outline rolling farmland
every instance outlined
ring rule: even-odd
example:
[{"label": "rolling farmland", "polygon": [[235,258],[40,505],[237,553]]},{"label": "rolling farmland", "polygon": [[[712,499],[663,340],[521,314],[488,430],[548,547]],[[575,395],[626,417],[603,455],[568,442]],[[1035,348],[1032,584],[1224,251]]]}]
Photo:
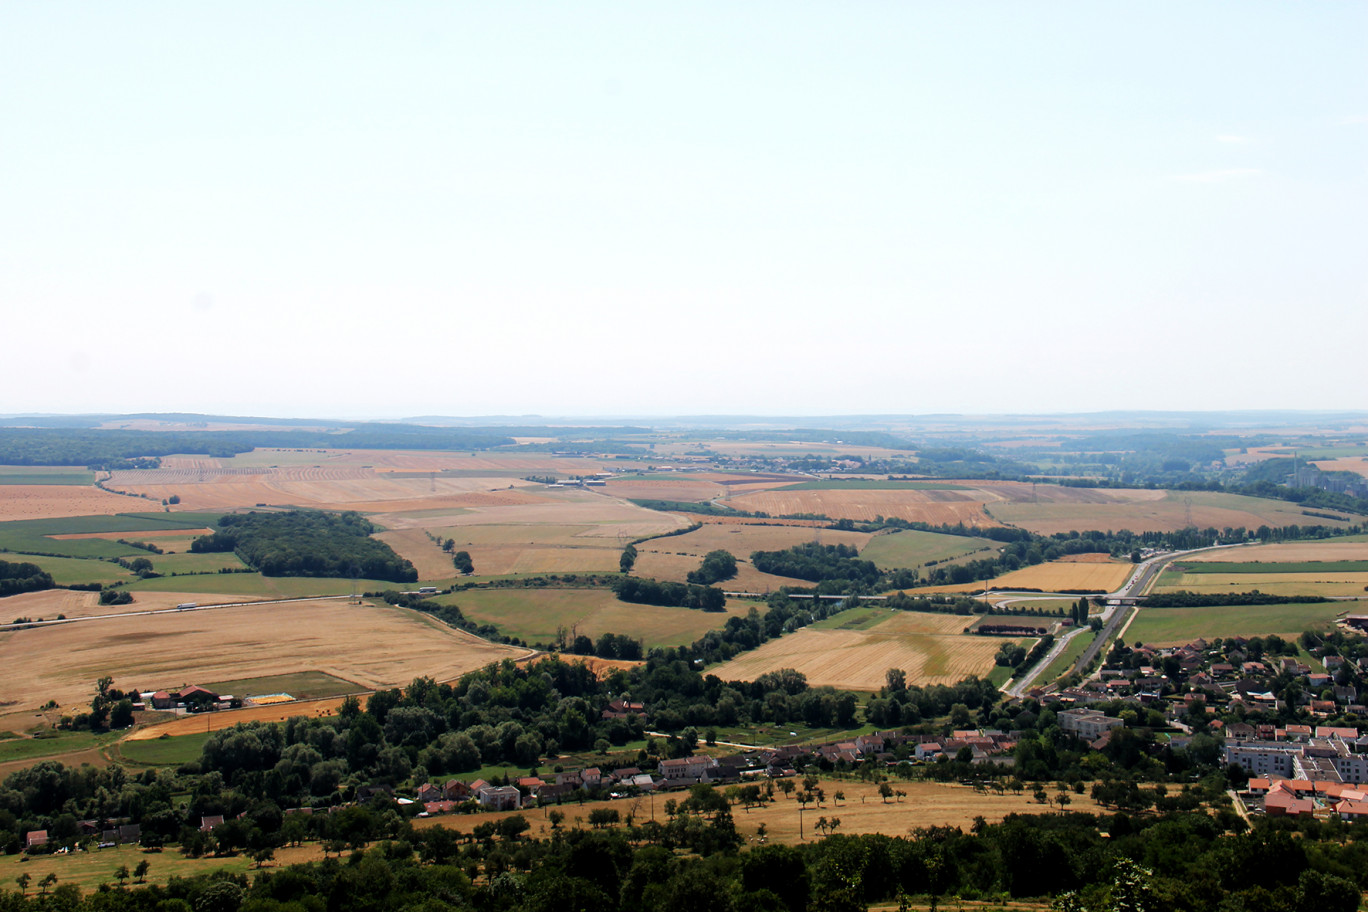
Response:
[{"label": "rolling farmland", "polygon": [[991,580],[955,585],[924,587],[909,591],[913,593],[946,592],[982,592],[986,587],[1000,590],[1023,589],[1050,592],[1091,590],[1101,592],[1111,592],[1120,587],[1134,570],[1134,565],[1127,561],[1112,561],[1105,555],[1079,555],[1074,558],[1047,562],[1022,568]]},{"label": "rolling farmland", "polygon": [[647,647],[685,645],[696,640],[709,630],[719,628],[732,616],[744,616],[755,604],[733,600],[725,612],[706,612],[680,607],[665,607],[621,602],[609,589],[490,589],[465,591],[436,598],[442,604],[457,604],[466,616],[481,623],[492,623],[506,633],[534,643],[554,643],[558,627],[596,639],[604,633],[622,634],[643,641]]},{"label": "rolling farmland", "polygon": [[1348,521],[1309,516],[1296,504],[1247,496],[1221,493],[1109,489],[1092,492],[1105,495],[1104,499],[1093,501],[1027,503],[1018,501],[989,504],[989,511],[996,520],[1042,534],[1090,530],[1175,531],[1188,526],[1223,528],[1232,527],[1257,528],[1263,524],[1275,527],[1291,525],[1347,525]]},{"label": "rolling farmland", "polygon": [[886,670],[895,667],[906,670],[909,684],[950,684],[969,675],[985,676],[993,669],[995,653],[1003,642],[1002,638],[970,635],[961,632],[973,621],[959,616],[900,612],[877,624],[857,630],[805,628],[768,642],[759,648],[708,670],[724,679],[753,680],[766,673],[792,667],[804,673],[811,685],[871,691],[884,687]]},{"label": "rolling farmland", "polygon": [[23,691],[5,694],[22,708],[34,709],[51,698],[63,706],[88,702],[96,679],[111,674],[120,685],[154,689],[208,681],[255,677],[314,670],[359,683],[369,689],[402,685],[423,674],[444,681],[488,663],[524,655],[528,651],[489,643],[451,628],[418,612],[336,600],[116,618],[0,633],[0,658],[11,681],[25,681]]},{"label": "rolling farmland", "polygon": [[860,548],[871,540],[869,533],[819,530],[804,526],[710,522],[683,535],[658,538],[639,544],[634,575],[683,582],[689,572],[697,570],[703,557],[712,550],[725,550],[737,557],[737,576],[720,584],[729,591],[765,592],[784,586],[809,587],[812,583],[760,572],[749,563],[749,555],[758,550],[782,550],[820,538],[824,544],[845,544]]},{"label": "rolling farmland", "polygon": [[3,487],[3,494],[0,498],[0,522],[98,514],[111,515],[150,507],[147,501],[111,493],[91,486],[10,484]]}]

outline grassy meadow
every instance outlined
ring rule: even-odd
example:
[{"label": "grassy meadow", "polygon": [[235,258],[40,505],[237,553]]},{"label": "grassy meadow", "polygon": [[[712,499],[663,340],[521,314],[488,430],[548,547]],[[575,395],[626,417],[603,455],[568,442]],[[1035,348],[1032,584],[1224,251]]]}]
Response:
[{"label": "grassy meadow", "polygon": [[880,569],[914,568],[923,566],[930,562],[942,563],[969,556],[988,557],[997,552],[1002,546],[992,540],[919,531],[909,530],[875,536],[861,551],[860,558],[873,561]]},{"label": "grassy meadow", "polygon": [[491,589],[466,591],[436,598],[440,603],[457,605],[467,617],[480,623],[492,624],[505,634],[519,637],[529,642],[554,643],[558,628],[595,638],[609,632],[626,635],[644,642],[647,647],[688,645],[710,630],[721,627],[731,616],[742,616],[753,607],[764,608],[756,603],[731,600],[725,612],[706,612],[685,608],[644,605],[621,602],[609,589]]},{"label": "grassy meadow", "polygon": [[1307,629],[1325,629],[1333,625],[1336,618],[1345,611],[1346,605],[1336,602],[1323,603],[1300,603],[1277,605],[1225,606],[1185,608],[1142,608],[1131,623],[1124,637],[1128,643],[1138,642],[1150,645],[1182,645],[1200,637],[1210,640],[1217,637],[1278,635],[1294,639]]}]

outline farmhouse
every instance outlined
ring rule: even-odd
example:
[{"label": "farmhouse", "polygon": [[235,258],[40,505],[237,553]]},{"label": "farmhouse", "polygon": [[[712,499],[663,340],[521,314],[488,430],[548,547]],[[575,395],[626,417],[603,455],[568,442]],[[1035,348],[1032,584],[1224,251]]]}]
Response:
[{"label": "farmhouse", "polygon": [[718,765],[716,759],[709,757],[689,757],[662,761],[659,765],[660,774],[668,781],[688,778],[693,779],[700,779],[706,771]]}]

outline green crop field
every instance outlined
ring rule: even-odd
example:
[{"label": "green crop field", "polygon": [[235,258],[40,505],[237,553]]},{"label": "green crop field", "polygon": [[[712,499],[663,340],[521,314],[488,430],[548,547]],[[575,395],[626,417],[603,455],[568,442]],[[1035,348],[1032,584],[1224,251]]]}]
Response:
[{"label": "green crop field", "polygon": [[0,472],[0,485],[90,485],[94,483],[94,474],[87,469],[79,468],[66,469],[59,467],[25,467],[5,466]]},{"label": "green crop field", "polygon": [[1305,629],[1327,629],[1346,608],[1339,602],[1275,605],[1229,606],[1190,608],[1143,608],[1132,622],[1124,638],[1131,644],[1137,642],[1156,645],[1183,644],[1200,637],[1208,639],[1231,636],[1264,636],[1272,634],[1294,639]]},{"label": "green crop field", "polygon": [[1292,573],[1325,573],[1368,572],[1368,560],[1343,560],[1339,561],[1261,562],[1238,562],[1194,561],[1181,564],[1181,571],[1187,574],[1224,574],[1247,573],[1269,574]]},{"label": "green crop field", "polygon": [[610,632],[641,640],[648,647],[685,645],[696,640],[709,630],[719,628],[732,616],[743,616],[755,603],[731,600],[725,612],[706,612],[685,608],[642,605],[619,601],[610,589],[494,589],[490,590],[469,590],[436,598],[440,604],[457,604],[467,617],[480,623],[494,624],[503,633],[521,638],[531,643],[550,643],[555,641],[558,628],[595,638]]},{"label": "green crop field", "polygon": [[[35,564],[51,575],[58,586],[88,583],[110,584],[119,581],[127,581],[133,579],[134,575],[117,564],[109,561],[102,560],[26,555],[8,555],[10,561],[20,561]],[[153,557],[145,552],[140,552],[145,556]]]},{"label": "green crop field", "polygon": [[0,763],[22,760],[32,760],[86,750],[107,744],[121,736],[121,733],[94,733],[87,731],[53,731],[50,736],[0,741]]},{"label": "green crop field", "polygon": [[0,523],[0,551],[52,554],[78,558],[94,558],[152,556],[147,552],[103,538],[57,539],[48,536],[102,533],[127,533],[126,538],[137,540],[139,533],[197,529],[214,526],[221,514],[163,513],[145,514],[120,514],[108,516],[89,516],[17,521]]},{"label": "green crop field", "polygon": [[368,688],[324,672],[311,670],[296,673],[204,683],[204,686],[221,694],[225,693],[240,697],[278,693],[287,693],[300,700],[319,699],[365,692]]},{"label": "green crop field", "polygon": [[208,731],[172,737],[168,736],[152,740],[122,741],[117,746],[117,754],[131,763],[153,766],[175,766],[198,760],[201,756],[204,745],[211,735]]},{"label": "green crop field", "polygon": [[879,479],[853,478],[855,479],[823,479],[782,486],[775,489],[785,491],[820,490],[973,490],[964,485],[935,481],[902,481]]},{"label": "green crop field", "polygon": [[155,572],[165,575],[175,573],[215,573],[221,568],[242,568],[246,566],[233,552],[201,553],[184,552],[159,555],[145,552],[144,555],[153,562]]},{"label": "green crop field", "polygon": [[874,536],[859,554],[862,559],[873,561],[881,569],[912,568],[923,566],[929,562],[945,562],[975,554],[985,557],[995,554],[1001,545],[986,539],[910,530]]}]

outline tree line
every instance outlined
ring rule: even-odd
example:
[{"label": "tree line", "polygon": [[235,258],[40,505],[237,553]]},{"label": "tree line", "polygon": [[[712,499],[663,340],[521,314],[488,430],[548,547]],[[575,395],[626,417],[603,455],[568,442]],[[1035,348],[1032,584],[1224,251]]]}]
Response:
[{"label": "tree line", "polygon": [[215,533],[194,539],[190,551],[197,553],[233,551],[250,567],[267,576],[357,577],[398,582],[415,582],[419,577],[411,562],[401,557],[387,544],[369,537],[376,527],[358,513],[350,511],[339,514],[300,510],[272,513],[227,514],[219,519]]}]

